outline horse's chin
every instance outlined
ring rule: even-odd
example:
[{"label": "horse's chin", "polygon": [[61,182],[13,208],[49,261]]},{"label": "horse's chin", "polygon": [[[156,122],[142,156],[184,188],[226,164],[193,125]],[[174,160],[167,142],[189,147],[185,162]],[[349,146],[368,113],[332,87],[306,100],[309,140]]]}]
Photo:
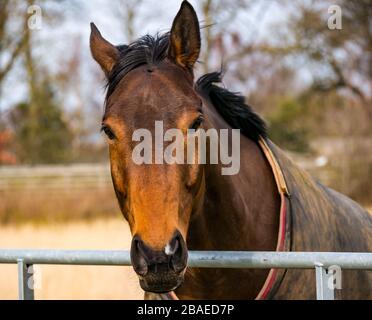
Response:
[{"label": "horse's chin", "polygon": [[184,279],[183,274],[169,273],[171,274],[159,275],[152,275],[140,277],[139,282],[142,289],[147,292],[160,293],[164,293],[172,291],[176,289],[183,283]]}]

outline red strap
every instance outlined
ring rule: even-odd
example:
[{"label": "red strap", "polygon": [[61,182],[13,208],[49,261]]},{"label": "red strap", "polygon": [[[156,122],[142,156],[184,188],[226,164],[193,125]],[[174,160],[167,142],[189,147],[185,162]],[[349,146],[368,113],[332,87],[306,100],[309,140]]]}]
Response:
[{"label": "red strap", "polygon": [[[286,226],[287,210],[286,201],[285,197],[283,193],[281,193],[281,200],[280,221],[279,226],[278,239],[276,251],[285,251]],[[270,269],[269,273],[264,284],[259,293],[255,299],[258,300],[262,300],[267,299],[268,295],[272,289],[277,279],[278,271],[277,269]]]}]

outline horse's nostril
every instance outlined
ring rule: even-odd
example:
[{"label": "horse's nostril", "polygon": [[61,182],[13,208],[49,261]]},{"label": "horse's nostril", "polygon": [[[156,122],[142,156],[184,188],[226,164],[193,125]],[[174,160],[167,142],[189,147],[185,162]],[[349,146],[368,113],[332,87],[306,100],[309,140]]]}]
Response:
[{"label": "horse's nostril", "polygon": [[148,266],[145,257],[141,251],[141,241],[138,237],[134,237],[132,241],[131,249],[130,252],[132,264],[135,271],[137,273],[142,276],[145,276],[148,272]]},{"label": "horse's nostril", "polygon": [[169,263],[171,268],[176,272],[180,272],[184,270],[187,264],[187,258],[188,256],[186,244],[182,236],[179,232],[177,232],[172,242],[174,243],[174,251],[172,255]]},{"label": "horse's nostril", "polygon": [[148,276],[151,274],[165,274],[174,272],[178,274],[185,269],[187,262],[187,250],[185,242],[183,239],[181,234],[177,231],[163,250],[155,250],[149,246],[136,235],[133,238],[131,248],[131,259],[133,267],[136,273],[142,276]]}]

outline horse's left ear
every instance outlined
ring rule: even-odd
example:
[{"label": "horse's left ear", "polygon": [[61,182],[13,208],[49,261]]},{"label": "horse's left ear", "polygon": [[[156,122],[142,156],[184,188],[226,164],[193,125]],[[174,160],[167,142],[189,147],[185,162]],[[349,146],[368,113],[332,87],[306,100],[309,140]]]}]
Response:
[{"label": "horse's left ear", "polygon": [[112,69],[119,59],[120,54],[118,48],[103,38],[97,27],[96,27],[94,23],[91,23],[90,47],[91,51],[93,57],[101,67],[107,76],[109,75]]},{"label": "horse's left ear", "polygon": [[186,1],[183,1],[180,9],[173,22],[170,34],[170,43],[168,57],[174,62],[184,68],[192,69],[199,56],[200,50],[200,29],[198,19],[195,11],[191,4]]}]

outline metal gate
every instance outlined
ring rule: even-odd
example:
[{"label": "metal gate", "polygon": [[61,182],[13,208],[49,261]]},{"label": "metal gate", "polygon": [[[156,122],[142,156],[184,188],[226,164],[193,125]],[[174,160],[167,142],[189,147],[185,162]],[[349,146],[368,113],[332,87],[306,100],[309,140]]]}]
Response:
[{"label": "metal gate", "polygon": [[[188,267],[205,268],[260,268],[267,269],[271,268],[286,269],[315,269],[316,295],[318,300],[334,300],[334,273],[330,272],[331,267],[337,267],[341,269],[355,269],[372,270],[372,253],[317,252],[258,252],[236,251],[189,251]],[[131,266],[129,251],[63,250],[16,250],[0,249],[0,263],[13,264],[18,264],[18,277],[19,299],[24,300],[34,300],[33,279],[33,265],[37,264],[82,265],[106,265]]]}]

